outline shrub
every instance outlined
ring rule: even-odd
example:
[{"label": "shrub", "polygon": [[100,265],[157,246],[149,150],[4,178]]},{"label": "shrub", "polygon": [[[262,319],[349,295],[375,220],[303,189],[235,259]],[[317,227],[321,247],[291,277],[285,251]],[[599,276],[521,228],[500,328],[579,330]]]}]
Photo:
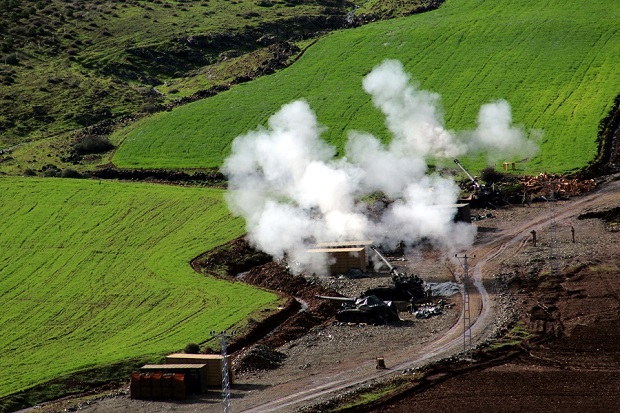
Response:
[{"label": "shrub", "polygon": [[488,167],[481,171],[481,179],[486,183],[491,184],[500,182],[504,177],[504,175],[500,172],[496,171],[493,167]]},{"label": "shrub", "polygon": [[78,171],[69,168],[62,171],[61,176],[63,178],[82,178],[82,176]]},{"label": "shrub", "polygon": [[162,106],[154,103],[145,103],[137,110],[139,111],[137,112],[150,114],[158,112],[162,110]]},{"label": "shrub", "polygon": [[12,53],[4,58],[6,64],[13,65],[17,65],[19,62],[19,60],[16,53]]},{"label": "shrub", "polygon": [[198,344],[194,343],[188,343],[185,347],[184,352],[187,354],[199,354],[200,350],[200,348]]},{"label": "shrub", "polygon": [[47,165],[42,168],[42,172],[44,177],[57,177],[61,175],[61,171],[60,170],[57,166],[53,165],[49,164],[51,165]]},{"label": "shrub", "polygon": [[106,152],[114,148],[114,145],[109,141],[107,137],[98,135],[88,135],[80,141],[74,144],[73,149],[76,154],[81,155],[89,154],[100,153]]}]

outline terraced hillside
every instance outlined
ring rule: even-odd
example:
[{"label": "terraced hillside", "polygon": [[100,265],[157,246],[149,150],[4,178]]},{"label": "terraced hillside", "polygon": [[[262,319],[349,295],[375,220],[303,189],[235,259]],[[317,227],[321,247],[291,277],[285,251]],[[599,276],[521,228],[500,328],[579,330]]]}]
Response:
[{"label": "terraced hillside", "polygon": [[[121,167],[218,167],[229,152],[231,139],[261,125],[283,104],[299,98],[306,99],[317,113],[319,121],[329,128],[324,134],[325,139],[343,151],[347,131],[352,129],[368,131],[388,141],[383,119],[361,87],[362,77],[385,58],[399,59],[421,88],[441,94],[447,128],[458,130],[473,129],[481,104],[505,98],[512,106],[514,123],[544,132],[541,154],[521,166],[521,172],[575,171],[595,158],[598,122],[607,115],[620,88],[620,74],[616,69],[620,59],[619,7],[609,0],[564,2],[559,0],[547,2],[506,0],[482,3],[473,1],[448,1],[437,10],[414,16],[380,22],[328,35],[307,50],[293,66],[248,84],[239,85],[212,98],[156,115],[123,132],[124,141],[113,160]],[[486,165],[480,161],[471,163],[480,169]]]},{"label": "terraced hillside", "polygon": [[230,216],[222,200],[222,191],[207,189],[75,180],[1,178],[0,183],[0,206],[4,222],[0,237],[0,293],[3,309],[0,313],[0,368],[3,372],[0,382],[0,398],[48,380],[76,371],[134,358],[180,350],[189,342],[199,343],[209,339],[209,330],[227,328],[243,320],[257,310],[272,307],[276,298],[273,294],[236,283],[232,284],[196,274],[188,263],[192,258],[243,233],[243,222]]}]

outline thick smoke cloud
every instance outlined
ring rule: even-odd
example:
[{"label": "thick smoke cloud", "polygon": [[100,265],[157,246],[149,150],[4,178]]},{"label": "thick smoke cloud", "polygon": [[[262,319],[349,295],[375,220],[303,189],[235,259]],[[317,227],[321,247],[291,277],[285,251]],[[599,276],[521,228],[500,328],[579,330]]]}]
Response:
[{"label": "thick smoke cloud", "polygon": [[532,139],[523,139],[526,134],[523,128],[519,126],[512,125],[512,117],[510,105],[504,100],[499,100],[495,102],[483,105],[480,109],[478,117],[478,125],[477,130],[463,134],[469,142],[470,152],[482,152],[486,153],[487,160],[492,163],[500,159],[529,158],[537,154],[539,150],[537,142],[540,137],[538,132],[531,132]]},{"label": "thick smoke cloud", "polygon": [[[249,237],[254,246],[278,258],[287,257],[292,269],[323,273],[327,266],[326,258],[318,254],[308,254],[307,249],[317,242],[330,241],[373,240],[377,244],[393,246],[402,241],[410,245],[424,239],[453,253],[472,245],[476,227],[453,221],[459,189],[452,179],[428,172],[427,159],[451,158],[475,151],[503,152],[530,157],[537,147],[526,138],[523,129],[511,125],[510,106],[503,100],[481,107],[477,130],[457,134],[445,128],[438,94],[417,89],[398,61],[386,60],[363,79],[363,88],[372,98],[374,105],[385,114],[387,128],[394,136],[387,146],[369,133],[349,132],[345,157],[335,158],[336,150],[320,138],[324,129],[306,101],[300,100],[285,105],[269,119],[268,125],[236,138],[232,145],[232,153],[225,161],[223,170],[229,179],[228,203],[232,212],[245,218]],[[385,210],[371,216],[362,198],[379,190],[393,200]]]}]

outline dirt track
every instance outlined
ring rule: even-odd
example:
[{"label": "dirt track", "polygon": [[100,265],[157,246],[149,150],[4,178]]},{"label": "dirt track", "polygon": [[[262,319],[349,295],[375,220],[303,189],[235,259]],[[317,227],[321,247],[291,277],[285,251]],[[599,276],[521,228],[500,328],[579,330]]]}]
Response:
[{"label": "dirt track", "polygon": [[[620,303],[617,256],[620,251],[619,234],[606,231],[603,222],[598,219],[577,220],[578,216],[585,211],[608,209],[620,205],[620,182],[614,182],[595,193],[555,204],[553,212],[556,223],[555,261],[549,260],[551,248],[549,224],[552,211],[547,204],[534,204],[530,207],[515,207],[493,211],[494,217],[478,222],[479,236],[473,249],[466,253],[471,257],[471,271],[477,290],[471,293],[472,336],[474,345],[495,334],[502,326],[505,302],[500,306],[494,285],[498,277],[508,279],[515,292],[512,311],[519,309],[526,323],[545,338],[540,344],[532,344],[525,355],[496,366],[443,381],[421,394],[402,395],[407,399],[387,403],[373,411],[456,411],[479,411],[502,402],[502,411],[565,411],[567,406],[576,406],[589,411],[613,411],[608,407],[620,405],[620,381],[617,377],[620,348],[617,332]],[[406,321],[397,326],[379,326],[353,327],[328,325],[312,329],[309,334],[280,348],[287,356],[286,362],[278,370],[249,373],[240,376],[233,388],[232,410],[245,412],[291,411],[327,400],[372,380],[391,375],[397,375],[428,362],[455,354],[463,349],[463,335],[459,296],[455,296],[453,309],[433,321]],[[103,399],[85,409],[90,412],[109,412],[222,411],[220,394],[214,392],[183,403],[150,402],[131,400],[126,396]],[[424,278],[451,279],[460,264],[442,257],[419,254],[408,261]],[[388,366],[386,370],[375,370],[376,356],[384,357]],[[533,247],[530,232],[533,228],[539,235],[538,245]],[[575,227],[577,242],[571,243],[569,229]],[[554,262],[561,271],[554,275],[551,266]]]}]

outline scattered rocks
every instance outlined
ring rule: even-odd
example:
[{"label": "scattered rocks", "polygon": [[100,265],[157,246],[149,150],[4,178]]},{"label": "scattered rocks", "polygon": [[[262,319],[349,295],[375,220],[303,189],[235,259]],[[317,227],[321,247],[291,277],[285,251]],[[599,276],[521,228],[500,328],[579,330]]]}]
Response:
[{"label": "scattered rocks", "polygon": [[280,367],[286,358],[285,354],[264,345],[259,344],[242,351],[234,357],[233,363],[235,374],[237,374],[248,371],[263,370],[271,370]]}]

